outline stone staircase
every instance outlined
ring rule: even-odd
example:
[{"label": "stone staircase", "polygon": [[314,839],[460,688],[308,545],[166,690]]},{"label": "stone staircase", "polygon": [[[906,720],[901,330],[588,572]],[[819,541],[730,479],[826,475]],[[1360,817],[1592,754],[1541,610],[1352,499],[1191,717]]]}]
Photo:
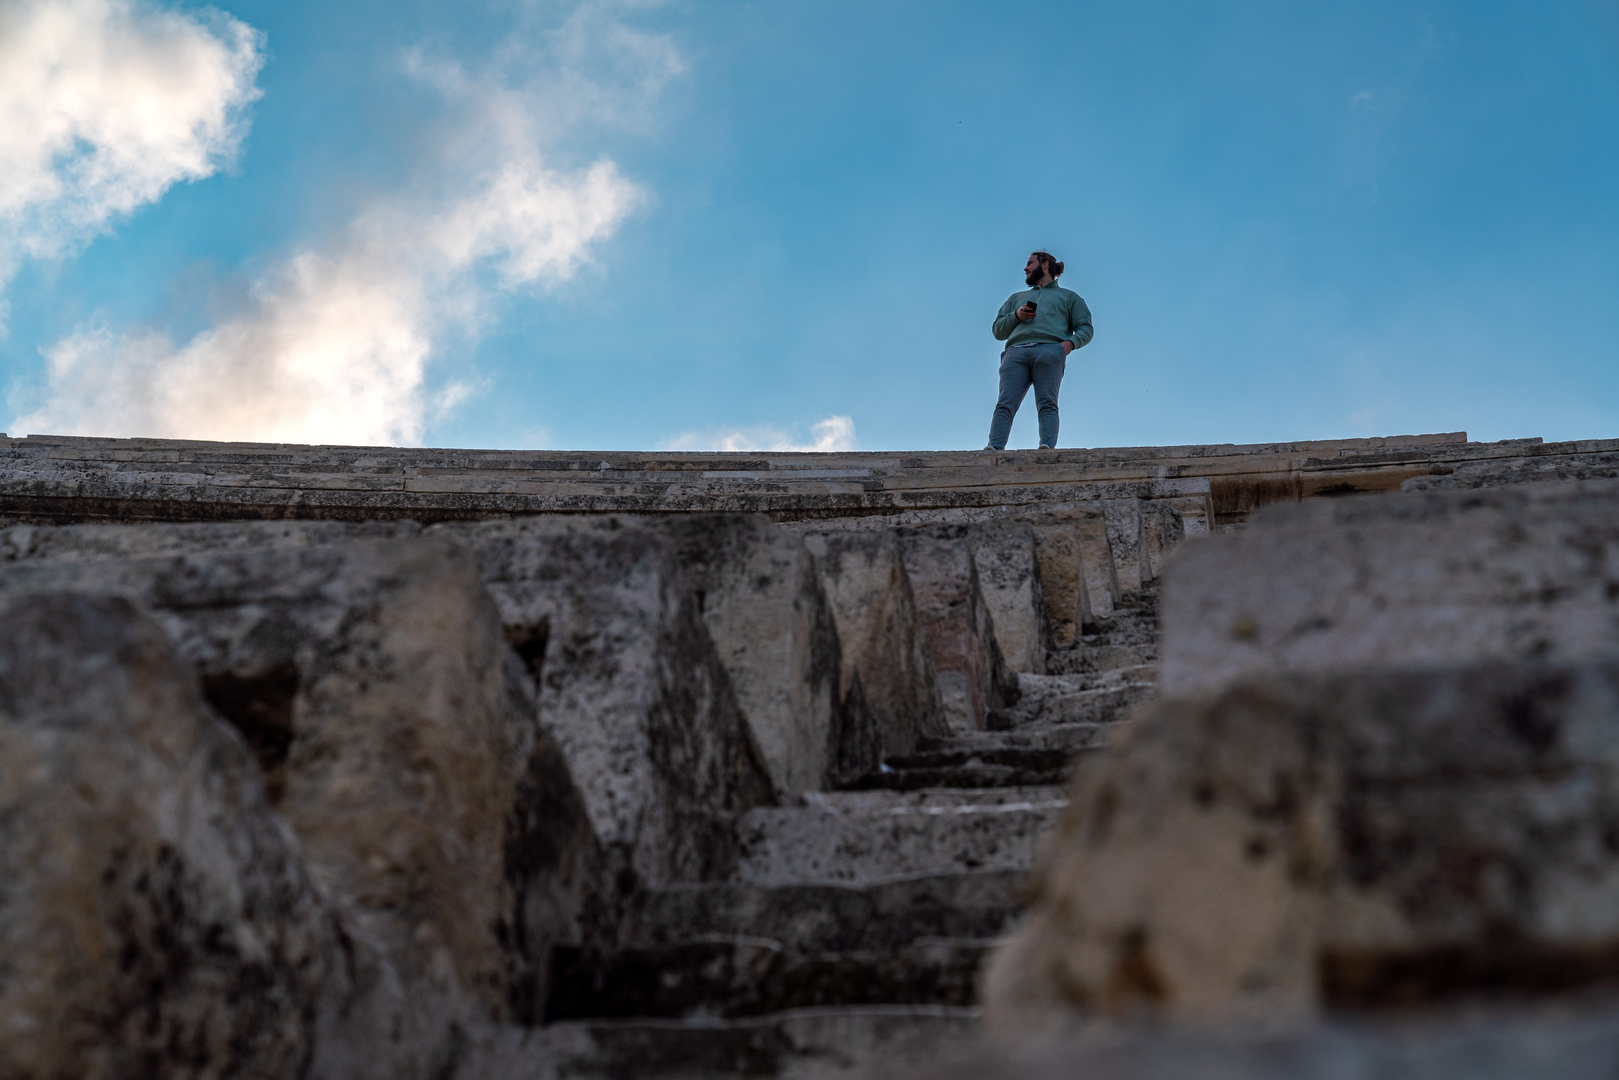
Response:
[{"label": "stone staircase", "polygon": [[1156,689],[1156,588],[1125,595],[1114,616],[1070,649],[1053,652],[1048,667],[1062,674],[1022,675],[1020,703],[992,717],[993,729],[926,740],[915,752],[889,758],[848,790],[809,793],[790,805],[754,809],[738,822],[741,860],[730,880],[646,891],[638,895],[610,943],[560,949],[554,957],[545,1039],[562,1077],[813,1077],[876,1073],[963,1045],[976,1034],[978,973],[986,953],[1019,917],[1025,880],[1041,840],[1066,805],[1063,783],[1074,753],[1106,745],[1109,730]]}]

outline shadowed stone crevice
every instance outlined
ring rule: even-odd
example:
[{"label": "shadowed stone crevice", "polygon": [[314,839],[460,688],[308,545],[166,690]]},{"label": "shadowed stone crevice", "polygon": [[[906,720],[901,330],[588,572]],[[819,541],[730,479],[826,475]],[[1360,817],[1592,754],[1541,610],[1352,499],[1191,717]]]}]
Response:
[{"label": "shadowed stone crevice", "polygon": [[201,681],[203,695],[213,707],[243,735],[257,760],[272,805],[280,801],[286,786],[286,762],[295,735],[294,706],[299,687],[299,672],[296,664],[285,661],[262,670],[243,672],[234,670],[204,674]]}]

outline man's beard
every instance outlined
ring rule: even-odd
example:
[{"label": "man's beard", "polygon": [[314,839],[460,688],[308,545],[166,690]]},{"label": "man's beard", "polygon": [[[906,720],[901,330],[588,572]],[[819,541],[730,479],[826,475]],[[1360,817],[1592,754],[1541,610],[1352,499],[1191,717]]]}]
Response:
[{"label": "man's beard", "polygon": [[1031,287],[1036,286],[1044,270],[1034,270],[1026,273],[1026,284]]}]

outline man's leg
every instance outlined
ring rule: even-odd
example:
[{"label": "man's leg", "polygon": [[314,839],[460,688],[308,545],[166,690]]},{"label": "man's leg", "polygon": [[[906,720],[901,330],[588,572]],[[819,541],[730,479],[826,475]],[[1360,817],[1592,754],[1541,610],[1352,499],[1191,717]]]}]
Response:
[{"label": "man's leg", "polygon": [[1058,395],[1066,364],[1066,356],[1060,344],[1043,344],[1025,351],[1033,353],[1031,379],[1035,392],[1039,423],[1040,442],[1042,446],[1056,447],[1059,430]]},{"label": "man's leg", "polygon": [[1024,348],[1009,348],[1003,351],[999,374],[1000,383],[998,401],[993,413],[988,445],[997,450],[1005,449],[1014,417],[1031,384],[1031,372],[1027,354],[1039,350]]}]

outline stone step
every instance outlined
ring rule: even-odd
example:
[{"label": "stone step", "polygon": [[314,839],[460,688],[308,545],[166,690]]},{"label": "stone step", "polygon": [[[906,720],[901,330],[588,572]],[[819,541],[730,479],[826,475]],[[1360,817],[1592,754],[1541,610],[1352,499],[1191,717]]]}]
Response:
[{"label": "stone step", "polygon": [[888,1004],[970,1005],[986,950],[1012,927],[1021,903],[1022,871],[990,870],[914,876],[870,885],[699,885],[654,891],[643,896],[615,943],[555,948],[551,955],[547,1020],[613,1017],[738,1017],[812,1006]]},{"label": "stone step", "polygon": [[[1047,676],[1075,675],[1156,664],[1156,649],[1147,646],[1087,644],[1083,640],[1073,648],[1054,650],[1047,658]],[[1089,635],[1094,639],[1100,635]]]},{"label": "stone step", "polygon": [[[962,754],[988,761],[987,755],[1015,753],[1019,751],[1052,751],[1069,755],[1105,746],[1118,722],[1081,722],[1069,724],[1054,724],[1025,729],[978,732],[938,741],[927,748],[934,754]],[[1011,764],[1010,758],[997,763]]]},{"label": "stone step", "polygon": [[[1107,724],[1123,719],[1133,705],[1156,696],[1156,667],[1143,667],[1142,681],[1125,683],[1112,687],[1063,693],[1059,688],[1040,694],[1026,696],[1010,709],[995,712],[991,718],[993,728],[998,730],[1047,725],[1069,725],[1079,723]],[[923,746],[932,746],[940,740],[925,740]]]},{"label": "stone step", "polygon": [[846,1077],[908,1074],[938,1058],[969,1046],[978,1033],[979,1013],[977,1009],[939,1006],[872,1007],[798,1010],[744,1019],[695,1018],[682,1020],[587,1020],[552,1024],[537,1033],[534,1057],[552,1062],[559,1080],[624,1080],[676,1076],[690,1080],[744,1077]]},{"label": "stone step", "polygon": [[934,788],[981,789],[1064,784],[1069,774],[1068,754],[1048,755],[1037,760],[1025,760],[1015,764],[1000,764],[984,762],[971,757],[959,764],[935,765],[896,768],[886,765],[880,772],[869,774],[855,782],[855,788],[912,791]]},{"label": "stone step", "polygon": [[1006,932],[1021,906],[1024,872],[1010,869],[916,875],[868,884],[821,883],[778,885],[739,883],[704,883],[649,890],[640,895],[621,927],[616,947],[627,949],[685,944],[704,932],[769,940],[800,955],[876,952],[899,949],[921,939],[992,939]]},{"label": "stone step", "polygon": [[1045,787],[905,793],[878,790],[824,793],[808,795],[800,805],[754,809],[738,822],[739,865],[733,877],[735,881],[762,884],[831,882],[868,883],[900,877],[968,870],[1029,870],[1037,843],[1067,804],[1061,787]]},{"label": "stone step", "polygon": [[992,941],[923,939],[897,949],[851,953],[800,954],[768,939],[717,936],[668,946],[611,951],[563,946],[553,950],[547,1021],[618,1017],[737,1017],[761,1015],[794,1008],[894,1004],[928,1004],[967,1007],[975,1003],[977,976]]}]

